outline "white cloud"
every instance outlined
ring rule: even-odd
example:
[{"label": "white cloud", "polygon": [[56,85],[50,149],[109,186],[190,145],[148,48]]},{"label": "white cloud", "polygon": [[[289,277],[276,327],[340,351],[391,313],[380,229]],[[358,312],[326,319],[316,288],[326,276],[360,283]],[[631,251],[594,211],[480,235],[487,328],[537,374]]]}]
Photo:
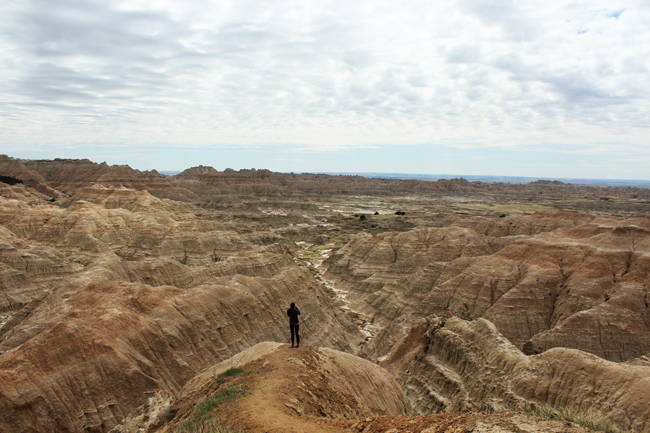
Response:
[{"label": "white cloud", "polygon": [[0,139],[8,145],[73,145],[90,142],[211,146],[217,145],[294,144],[318,149],[389,144],[437,143],[456,146],[540,147],[550,143],[609,152],[614,148],[647,150],[650,121],[650,6],[636,1],[599,2],[462,0],[457,2],[337,1],[139,1],[27,0],[1,4],[0,57]]}]

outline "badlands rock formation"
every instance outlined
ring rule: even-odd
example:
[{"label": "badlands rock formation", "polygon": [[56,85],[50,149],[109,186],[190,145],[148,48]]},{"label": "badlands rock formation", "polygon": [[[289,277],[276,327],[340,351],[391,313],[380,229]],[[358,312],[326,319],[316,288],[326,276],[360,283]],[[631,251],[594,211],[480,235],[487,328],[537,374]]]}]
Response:
[{"label": "badlands rock formation", "polygon": [[539,214],[516,218],[465,220],[457,226],[421,229],[404,233],[360,234],[328,260],[326,277],[336,285],[349,291],[348,297],[354,307],[378,326],[391,328],[389,341],[375,340],[365,352],[376,358],[383,356],[416,319],[449,312],[466,319],[485,318],[493,322],[504,336],[530,354],[542,352],[553,347],[567,347],[583,350],[613,361],[627,361],[650,353],[650,218],[646,216],[622,220],[612,217],[595,218],[588,215],[564,211],[551,216]]},{"label": "badlands rock formation", "polygon": [[421,205],[425,207],[434,201],[445,207],[444,199],[452,196],[504,201],[521,200],[527,203],[541,203],[553,206],[559,202],[561,207],[607,214],[630,215],[650,212],[650,189],[642,188],[569,185],[558,182],[539,181],[525,184],[470,182],[464,179],[441,179],[435,182],[393,179],[371,179],[358,176],[315,174],[286,174],[254,169],[236,171],[229,169],[220,172],[211,167],[194,167],[170,178],[155,171],[139,171],[129,167],[95,163],[88,160],[59,159],[51,160],[23,160],[0,155],[0,173],[22,180],[28,187],[36,189],[52,198],[69,196],[93,183],[114,187],[121,185],[131,189],[146,190],[156,197],[196,203],[211,209],[250,210],[256,206],[272,203],[291,209],[317,209],[315,203],[324,198],[329,200],[342,198],[379,197],[391,200],[408,197],[407,206],[412,206],[414,198],[422,199]]},{"label": "badlands rock formation", "polygon": [[[261,343],[207,370],[190,381],[183,389],[180,397],[169,405],[152,404],[148,413],[130,421],[131,429],[147,426],[146,432],[168,433],[179,429],[202,400],[218,393],[228,386],[238,386],[247,388],[247,394],[210,414],[202,423],[208,426],[224,425],[250,432],[278,433],[323,432],[351,432],[382,433],[407,431],[415,433],[440,431],[449,432],[548,432],[579,433],[587,430],[562,422],[554,422],[508,413],[493,415],[481,414],[410,417],[411,408],[402,390],[393,377],[373,363],[338,351],[307,346],[295,351],[276,343]],[[218,380],[219,374],[232,367],[240,368],[250,374],[230,380]],[[152,397],[152,402],[161,400]]]},{"label": "badlands rock formation", "polygon": [[[279,399],[292,418],[319,418],[310,427],[375,432],[397,429],[443,429],[443,424],[480,432],[488,418],[428,418],[433,411],[447,413],[541,403],[599,412],[620,427],[649,432],[647,390],[650,344],[649,248],[648,189],[575,186],[541,182],[525,185],[485,184],[458,179],[429,182],[308,174],[283,174],[262,170],[218,171],[210,167],[196,167],[173,177],[83,160],[31,161],[0,157],[0,432],[137,431],[153,401],[169,401],[182,413],[205,389],[200,374],[262,341],[287,341],[285,309],[290,301],[301,307],[303,343],[349,352],[349,356],[312,348],[288,358],[275,347],[253,363],[266,375],[276,368],[308,375],[295,383],[293,401]],[[397,377],[419,418],[408,418],[404,397],[370,361],[379,363]],[[265,420],[249,411],[246,419],[231,418],[254,430],[264,430]],[[344,392],[330,376],[343,378],[361,391]],[[556,211],[558,199],[563,206],[592,212]],[[513,431],[530,431],[508,418]],[[203,384],[187,395],[188,384]],[[373,379],[359,386],[360,377]]]},{"label": "badlands rock formation", "polygon": [[287,431],[323,431],[313,422],[304,422],[300,418],[317,417],[352,419],[386,415],[394,416],[409,414],[410,406],[400,386],[388,372],[369,361],[335,350],[307,346],[291,351],[287,346],[276,343],[261,343],[224,362],[211,367],[190,381],[184,388],[181,395],[167,411],[177,415],[162,431],[170,432],[189,415],[199,399],[214,392],[216,376],[232,366],[253,372],[255,376],[249,382],[253,392],[249,398],[238,402],[234,413],[240,427],[248,431],[254,431],[257,423],[266,431],[280,430]]},{"label": "badlands rock formation", "polygon": [[30,187],[55,199],[63,198],[73,194],[78,190],[87,187],[92,184],[101,184],[112,187],[122,186],[137,190],[146,190],[160,197],[171,198],[179,200],[187,200],[195,197],[194,192],[175,186],[170,178],[155,171],[147,171],[143,172],[133,169],[128,166],[110,166],[105,163],[99,164],[86,160],[59,159],[51,160],[22,160],[0,155],[0,173],[20,180]]},{"label": "badlands rock formation", "polygon": [[[31,194],[40,193],[43,198],[54,199],[61,197],[61,193],[50,186],[40,174],[29,169],[22,164],[19,160],[2,155],[0,155],[0,174],[4,179],[1,186],[8,185],[16,185],[17,183],[21,186],[29,188]],[[3,194],[4,198],[8,196]]]},{"label": "badlands rock formation", "polygon": [[25,319],[4,336],[0,349],[6,352],[0,358],[0,411],[3,415],[0,430],[16,432],[45,431],[108,431],[122,422],[128,414],[146,402],[148,396],[162,389],[174,397],[189,379],[214,363],[226,359],[262,340],[286,341],[285,305],[293,300],[312,314],[304,320],[303,333],[308,340],[350,351],[349,341],[354,329],[328,305],[325,298],[316,298],[311,294],[317,291],[310,274],[294,267],[271,279],[238,276],[218,279],[211,284],[182,289],[169,286],[155,287],[121,281],[117,276],[98,278],[97,273],[111,274],[109,270],[95,268],[51,294]]},{"label": "badlands rock formation", "polygon": [[418,413],[475,411],[480,410],[498,411],[510,407],[545,405],[569,408],[574,411],[599,415],[621,430],[650,431],[650,407],[647,403],[647,397],[650,393],[650,367],[606,361],[596,356],[572,349],[555,348],[534,356],[526,356],[499,333],[493,324],[482,318],[470,322],[447,315],[423,320],[411,329],[408,335],[380,364],[399,377]]},{"label": "badlands rock formation", "polygon": [[12,199],[0,198],[1,305],[4,310],[19,310],[0,330],[0,431],[14,432],[53,431],[108,431],[120,424],[152,394],[161,390],[174,397],[188,380],[207,367],[264,340],[287,341],[286,308],[291,301],[304,308],[303,337],[308,342],[350,351],[361,336],[350,320],[333,306],[309,271],[295,265],[291,253],[297,245],[269,231],[200,219],[185,205],[151,197],[145,192],[118,188],[110,194],[103,188],[92,187],[79,190],[86,200],[75,200],[63,207],[47,204],[34,205]]}]

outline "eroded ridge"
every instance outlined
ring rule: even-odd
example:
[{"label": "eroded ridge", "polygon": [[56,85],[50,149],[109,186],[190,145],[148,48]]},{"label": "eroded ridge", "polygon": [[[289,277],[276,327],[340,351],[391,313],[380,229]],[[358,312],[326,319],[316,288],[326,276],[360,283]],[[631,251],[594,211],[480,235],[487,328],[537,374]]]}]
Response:
[{"label": "eroded ridge", "polygon": [[[517,226],[506,233],[494,225],[488,226],[479,220],[463,222],[464,227],[424,228],[402,233],[359,234],[322,264],[327,267],[326,278],[345,291],[350,303],[384,329],[385,340],[377,338],[363,349],[367,355],[379,360],[401,338],[415,319],[448,312],[466,319],[487,318],[513,343],[529,354],[540,353],[553,347],[567,347],[583,350],[613,361],[625,361],[650,353],[650,289],[647,283],[650,279],[650,217],[639,217],[622,220],[613,217],[601,218],[565,211],[550,215],[535,214],[517,219]],[[505,218],[499,224],[507,227],[516,226]],[[524,237],[516,227],[533,232]]]},{"label": "eroded ridge", "polygon": [[[422,433],[436,431],[459,432],[463,431],[516,433],[527,432],[571,433],[586,432],[584,428],[564,422],[543,420],[506,411],[492,414],[480,413],[413,416],[408,400],[395,379],[382,368],[366,360],[333,350],[307,346],[296,350],[274,343],[261,343],[207,370],[189,382],[183,389],[179,398],[167,406],[160,407],[143,422],[144,417],[139,418],[148,433],[168,433],[184,427],[201,401],[219,393],[229,386],[245,387],[246,393],[232,402],[217,408],[197,423],[216,427],[220,426],[250,432],[278,433],[283,432],[356,432],[385,433],[399,431]],[[219,380],[220,374],[234,367],[246,374],[224,384]]]},{"label": "eroded ridge", "polygon": [[540,405],[547,405],[597,415],[623,430],[649,431],[650,405],[646,398],[650,393],[650,367],[647,362],[615,363],[575,349],[555,348],[538,355],[526,356],[499,333],[494,325],[485,319],[470,321],[448,316],[426,319],[411,329],[407,336],[381,364],[398,377],[417,413],[495,411]]}]

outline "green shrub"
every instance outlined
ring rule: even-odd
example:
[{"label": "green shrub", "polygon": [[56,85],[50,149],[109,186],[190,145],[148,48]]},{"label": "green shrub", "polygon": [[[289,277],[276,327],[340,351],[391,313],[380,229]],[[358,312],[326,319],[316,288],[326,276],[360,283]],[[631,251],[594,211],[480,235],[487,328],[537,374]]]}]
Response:
[{"label": "green shrub", "polygon": [[217,379],[225,379],[238,376],[241,375],[245,375],[243,376],[250,374],[250,372],[248,372],[242,369],[234,367],[232,367],[227,370],[221,373],[217,376]]},{"label": "green shrub", "polygon": [[333,289],[329,288],[327,285],[323,284],[322,283],[321,287],[324,292],[331,298],[335,298],[336,296],[336,294]]}]

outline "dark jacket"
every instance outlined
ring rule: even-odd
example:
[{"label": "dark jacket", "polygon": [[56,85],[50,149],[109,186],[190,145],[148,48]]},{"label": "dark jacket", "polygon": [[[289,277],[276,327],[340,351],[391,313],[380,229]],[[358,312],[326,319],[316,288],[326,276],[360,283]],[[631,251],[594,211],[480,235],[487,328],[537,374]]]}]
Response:
[{"label": "dark jacket", "polygon": [[295,325],[299,324],[298,315],[300,315],[301,314],[298,308],[291,308],[287,310],[287,314],[289,317],[289,323],[291,324],[295,324]]}]

